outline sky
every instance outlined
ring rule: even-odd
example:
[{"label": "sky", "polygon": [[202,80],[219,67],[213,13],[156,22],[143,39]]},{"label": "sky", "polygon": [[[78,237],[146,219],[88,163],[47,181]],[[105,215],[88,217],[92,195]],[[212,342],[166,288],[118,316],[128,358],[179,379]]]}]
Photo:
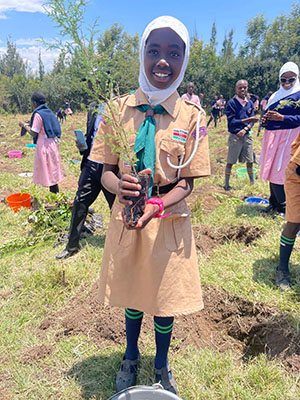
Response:
[{"label": "sky", "polygon": [[[97,16],[99,19],[97,28],[101,34],[114,23],[122,25],[124,30],[131,34],[137,33],[141,35],[147,24],[153,19],[161,15],[171,15],[181,20],[187,27],[191,36],[196,35],[205,42],[209,41],[212,25],[215,21],[217,29],[217,41],[220,47],[226,34],[232,29],[234,30],[233,43],[244,44],[247,21],[259,14],[263,14],[269,23],[282,13],[286,15],[290,12],[294,0],[253,0],[249,1],[231,0],[154,0],[143,2],[139,0],[90,0],[85,15],[86,24],[92,24]],[[7,38],[15,42],[19,53],[29,64],[33,72],[37,71],[38,65],[38,55],[40,50],[46,71],[51,69],[54,61],[58,56],[58,50],[50,50],[42,46],[38,39],[42,37],[48,42],[52,39],[58,37],[58,30],[50,19],[45,13],[43,6],[44,0],[0,0],[0,57],[6,50],[6,44]]]}]

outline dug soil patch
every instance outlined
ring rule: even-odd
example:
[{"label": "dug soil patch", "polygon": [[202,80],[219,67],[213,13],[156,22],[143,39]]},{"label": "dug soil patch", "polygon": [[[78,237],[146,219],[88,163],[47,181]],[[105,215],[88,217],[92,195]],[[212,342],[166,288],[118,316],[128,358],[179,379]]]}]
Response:
[{"label": "dug soil patch", "polygon": [[228,147],[220,147],[212,150],[212,155],[214,156],[217,163],[221,163],[222,164],[226,162],[228,150]]},{"label": "dug soil patch", "polygon": [[264,232],[262,228],[255,226],[243,224],[241,225],[225,227],[213,227],[205,225],[199,225],[193,226],[193,230],[195,238],[196,247],[205,255],[209,255],[213,249],[222,244],[226,242],[232,241],[243,244],[248,245],[257,239],[261,237]]},{"label": "dug soil patch", "polygon": [[3,161],[0,161],[0,172],[7,173],[12,173],[16,174],[22,172],[22,168],[19,166],[12,163],[7,162]]},{"label": "dug soil patch", "polygon": [[[213,287],[203,288],[205,308],[200,312],[187,316],[176,317],[172,338],[172,351],[179,351],[187,345],[209,348],[215,351],[223,352],[230,349],[237,354],[237,358],[245,360],[264,352],[270,358],[278,357],[288,369],[296,372],[300,372],[300,350],[299,343],[300,335],[296,335],[287,318],[276,310],[261,303],[254,303],[230,294],[224,290]],[[95,301],[98,286],[94,286],[87,295],[82,289],[79,296],[73,298],[67,306],[62,309],[55,315],[43,321],[39,328],[41,338],[45,336],[46,331],[54,333],[57,341],[66,336],[83,334],[89,337],[99,348],[125,343],[124,310],[101,305]],[[142,336],[153,332],[153,319],[145,314],[142,326]],[[30,362],[30,356],[35,361],[37,352],[31,349],[23,357],[24,361]],[[141,349],[144,341],[140,340]],[[45,355],[45,348],[40,347]]]},{"label": "dug soil patch", "polygon": [[191,193],[186,200],[189,207],[192,211],[202,210],[200,211],[204,214],[207,214],[213,211],[218,205],[220,200],[215,196],[216,193],[220,193],[228,195],[232,195],[231,194],[220,188],[214,185],[208,184],[202,184],[200,185],[196,185]]}]

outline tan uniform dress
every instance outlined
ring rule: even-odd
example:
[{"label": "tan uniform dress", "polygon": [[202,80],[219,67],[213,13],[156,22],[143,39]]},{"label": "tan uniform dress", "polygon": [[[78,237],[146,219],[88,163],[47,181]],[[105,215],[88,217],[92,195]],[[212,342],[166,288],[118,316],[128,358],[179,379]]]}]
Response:
[{"label": "tan uniform dress", "polygon": [[[165,209],[165,214],[172,212],[171,216],[162,219],[154,218],[141,231],[127,230],[123,223],[121,214],[123,206],[116,200],[114,204],[106,239],[100,277],[98,282],[99,292],[98,300],[106,304],[134,309],[158,316],[172,316],[196,312],[203,308],[202,295],[194,240],[190,220],[190,212],[184,199],[174,206]],[[200,132],[201,134],[198,149],[191,163],[181,170],[181,178],[206,176],[210,174],[210,167],[208,149],[208,138],[206,132],[205,114],[200,107],[192,103],[181,100],[176,91],[162,104],[168,114],[156,114],[156,132],[155,136],[156,148],[156,162],[153,183],[164,186],[177,181],[177,170],[167,165],[167,154],[169,154],[171,163],[178,165],[180,155],[184,155],[184,162],[188,159],[194,147],[197,116],[201,112]],[[134,107],[148,102],[143,92],[139,88],[134,94],[121,97],[118,105],[122,126],[127,130],[138,130],[146,115]],[[130,173],[130,167],[120,160],[101,139],[110,131],[109,125],[102,121],[90,156],[94,160],[113,165],[119,165],[120,174]],[[134,147],[135,135],[131,135],[129,141]]]},{"label": "tan uniform dress", "polygon": [[284,188],[286,196],[286,221],[294,223],[300,223],[300,176],[296,172],[297,165],[300,165],[300,132],[298,136],[291,146],[291,159],[286,168],[285,173],[285,179]]}]

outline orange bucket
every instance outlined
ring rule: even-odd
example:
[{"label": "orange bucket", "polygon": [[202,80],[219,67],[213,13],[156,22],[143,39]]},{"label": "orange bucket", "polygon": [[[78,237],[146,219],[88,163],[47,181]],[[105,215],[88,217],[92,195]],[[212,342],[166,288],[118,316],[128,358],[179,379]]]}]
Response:
[{"label": "orange bucket", "polygon": [[10,208],[11,207],[13,209],[15,213],[19,211],[20,207],[25,207],[29,209],[31,209],[31,195],[27,193],[15,193],[17,194],[13,194],[6,197],[6,202]]}]

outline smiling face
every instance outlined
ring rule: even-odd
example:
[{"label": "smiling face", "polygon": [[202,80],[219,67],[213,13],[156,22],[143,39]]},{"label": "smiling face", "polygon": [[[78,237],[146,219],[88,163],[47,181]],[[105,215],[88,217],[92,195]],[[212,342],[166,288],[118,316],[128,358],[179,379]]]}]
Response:
[{"label": "smiling face", "polygon": [[155,87],[159,89],[166,89],[178,78],[183,64],[185,51],[185,45],[182,39],[170,28],[161,28],[152,31],[147,39],[144,54],[144,65],[145,73],[150,83]]},{"label": "smiling face", "polygon": [[292,87],[293,87],[296,81],[296,79],[297,75],[295,73],[291,72],[284,72],[280,77],[280,83],[283,88],[283,89],[288,90]]},{"label": "smiling face", "polygon": [[239,80],[236,84],[235,89],[236,95],[242,99],[245,99],[246,95],[247,97],[248,87],[248,82],[245,80]]}]

